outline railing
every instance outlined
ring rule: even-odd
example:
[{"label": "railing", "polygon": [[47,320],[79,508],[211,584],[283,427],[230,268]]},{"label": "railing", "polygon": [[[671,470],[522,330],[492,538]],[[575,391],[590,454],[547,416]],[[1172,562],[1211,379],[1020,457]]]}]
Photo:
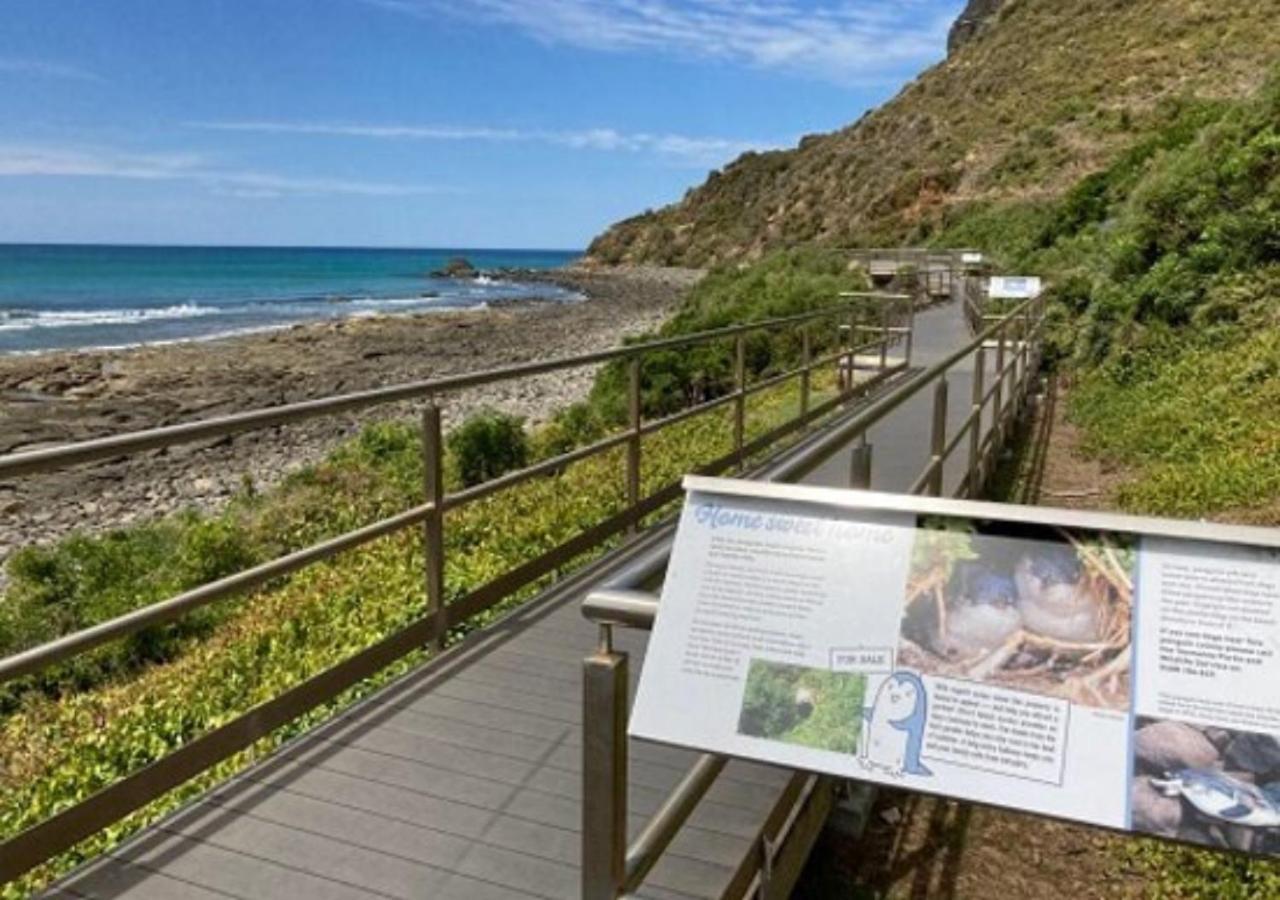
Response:
[{"label": "railing", "polygon": [[[358,392],[0,457],[0,480],[334,414],[412,400],[425,401],[421,416],[424,464],[424,502],[402,512],[0,660],[0,684],[23,677],[149,627],[164,624],[201,607],[250,591],[278,578],[410,527],[424,529],[426,615],[329,669],[307,679],[0,844],[0,884],[8,882],[163,795],[412,652],[425,647],[442,649],[448,629],[463,623],[611,539],[636,528],[680,496],[679,482],[642,495],[642,439],[693,417],[732,407],[732,451],[698,468],[709,475],[742,468],[754,456],[825,417],[875,385],[907,369],[910,360],[891,361],[888,348],[903,342],[910,353],[911,298],[893,294],[848,294],[840,304],[815,311],[609,350]],[[590,444],[456,492],[445,491],[441,399],[459,389],[610,362],[628,366],[628,421],[626,429]],[[625,507],[548,550],[445,605],[445,513],[617,448],[625,448]],[[649,353],[725,342],[733,341],[734,385],[725,395],[646,422],[641,410],[642,360]],[[747,335],[798,331],[801,347],[800,366],[751,381],[744,362]],[[798,414],[749,441],[746,432],[747,399],[790,382],[799,384]],[[812,374],[832,366],[841,374],[835,396],[814,404]],[[820,355],[813,353],[815,328],[837,326],[836,350]],[[875,354],[876,372],[858,383],[852,373],[864,354]],[[855,346],[856,335],[871,336]]]},{"label": "railing", "polygon": [[[633,842],[627,840],[627,767],[628,655],[613,646],[613,628],[651,629],[658,605],[657,596],[646,591],[661,577],[670,548],[670,541],[601,585],[584,600],[583,614],[600,627],[598,650],[583,662],[582,900],[613,900],[634,893],[712,786],[728,760],[716,754],[702,753]],[[851,487],[869,487],[871,474],[871,445],[865,441],[869,430],[922,391],[933,389],[931,444],[927,463],[910,488],[910,493],[942,495],[945,465],[961,446],[968,446],[967,470],[954,489],[955,496],[980,496],[1015,421],[1024,408],[1039,362],[1044,323],[1044,301],[1033,299],[991,320],[973,341],[790,455],[753,473],[756,478],[775,481],[796,481],[834,454],[854,445]],[[767,824],[758,837],[753,870],[739,870],[724,896],[780,896],[768,883],[791,829],[800,829],[802,802],[815,796],[827,779],[796,772],[786,790],[793,801],[790,813],[780,822]],[[971,409],[958,429],[947,435],[948,373],[967,360],[973,360]],[[987,382],[988,352],[995,352],[994,369]],[[984,436],[981,425],[988,409],[990,426]]]}]

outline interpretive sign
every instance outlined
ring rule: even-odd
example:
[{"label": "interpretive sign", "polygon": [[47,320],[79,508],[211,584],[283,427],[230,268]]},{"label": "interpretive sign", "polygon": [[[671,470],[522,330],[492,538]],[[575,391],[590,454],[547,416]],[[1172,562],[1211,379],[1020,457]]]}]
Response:
[{"label": "interpretive sign", "polygon": [[691,477],[629,728],[637,737],[1215,846],[1273,855],[1280,851],[1280,535],[1269,529],[1235,528],[1036,508]]},{"label": "interpretive sign", "polygon": [[998,276],[990,278],[988,286],[988,297],[992,299],[1033,299],[1039,296],[1042,290],[1042,282],[1039,277],[1031,276]]}]

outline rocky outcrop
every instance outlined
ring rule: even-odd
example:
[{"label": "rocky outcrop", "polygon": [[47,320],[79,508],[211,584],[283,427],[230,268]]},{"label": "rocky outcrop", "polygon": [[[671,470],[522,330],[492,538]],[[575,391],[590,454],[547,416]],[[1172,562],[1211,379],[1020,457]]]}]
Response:
[{"label": "rocky outcrop", "polygon": [[968,4],[954,23],[948,35],[948,55],[953,54],[966,43],[974,38],[995,19],[1007,0],[969,0]]},{"label": "rocky outcrop", "polygon": [[462,257],[453,257],[442,268],[432,272],[430,277],[459,279],[470,278],[476,278],[480,273],[470,261]]}]

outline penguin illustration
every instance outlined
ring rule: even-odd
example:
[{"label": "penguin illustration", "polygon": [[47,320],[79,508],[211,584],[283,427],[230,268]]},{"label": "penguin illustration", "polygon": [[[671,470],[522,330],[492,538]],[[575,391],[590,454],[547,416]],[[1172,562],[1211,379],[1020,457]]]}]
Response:
[{"label": "penguin illustration", "polygon": [[1015,567],[1014,576],[1018,597],[1018,608],[1026,629],[1054,639],[1072,642],[1092,642],[1101,639],[1104,607],[1083,582],[1081,564],[1073,549],[1065,545],[1049,545],[1023,557]]},{"label": "penguin illustration", "polygon": [[969,659],[980,656],[1002,645],[1022,627],[1022,616],[1018,608],[1018,593],[1013,579],[976,561],[965,561],[957,566],[952,582],[944,628],[939,616],[930,613],[923,629],[924,641],[929,648],[944,658]]},{"label": "penguin illustration", "polygon": [[894,776],[905,774],[928,776],[933,773],[920,762],[927,711],[927,694],[922,680],[916,673],[903,670],[893,673],[880,685],[873,706],[865,711],[867,719],[862,747],[862,760],[866,765],[883,770]]}]

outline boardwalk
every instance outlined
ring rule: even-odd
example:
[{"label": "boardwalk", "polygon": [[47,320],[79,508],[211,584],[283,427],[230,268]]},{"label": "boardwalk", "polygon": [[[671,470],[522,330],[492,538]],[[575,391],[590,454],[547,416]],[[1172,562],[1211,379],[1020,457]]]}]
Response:
[{"label": "boardwalk", "polygon": [[[596,637],[571,597],[531,607],[476,636],[466,647],[416,671],[217,790],[64,881],[50,896],[109,898],[450,898],[476,900],[538,897],[556,900],[577,896],[580,845],[581,665]],[[674,900],[718,897],[744,861],[790,773],[766,766],[733,761],[647,880],[641,896]],[[873,430],[876,487],[904,490],[927,457],[931,400],[926,391]],[[694,754],[635,741],[631,749],[631,827],[638,830],[692,763]],[[916,363],[927,364],[966,342],[968,335],[954,304],[917,316]],[[619,629],[617,645],[632,654],[632,680],[640,671],[647,636]],[[808,480],[829,485],[847,484],[848,458],[842,453]],[[953,377],[951,417],[958,421],[969,401],[968,376]],[[964,469],[963,458],[947,469],[950,486]]]}]

